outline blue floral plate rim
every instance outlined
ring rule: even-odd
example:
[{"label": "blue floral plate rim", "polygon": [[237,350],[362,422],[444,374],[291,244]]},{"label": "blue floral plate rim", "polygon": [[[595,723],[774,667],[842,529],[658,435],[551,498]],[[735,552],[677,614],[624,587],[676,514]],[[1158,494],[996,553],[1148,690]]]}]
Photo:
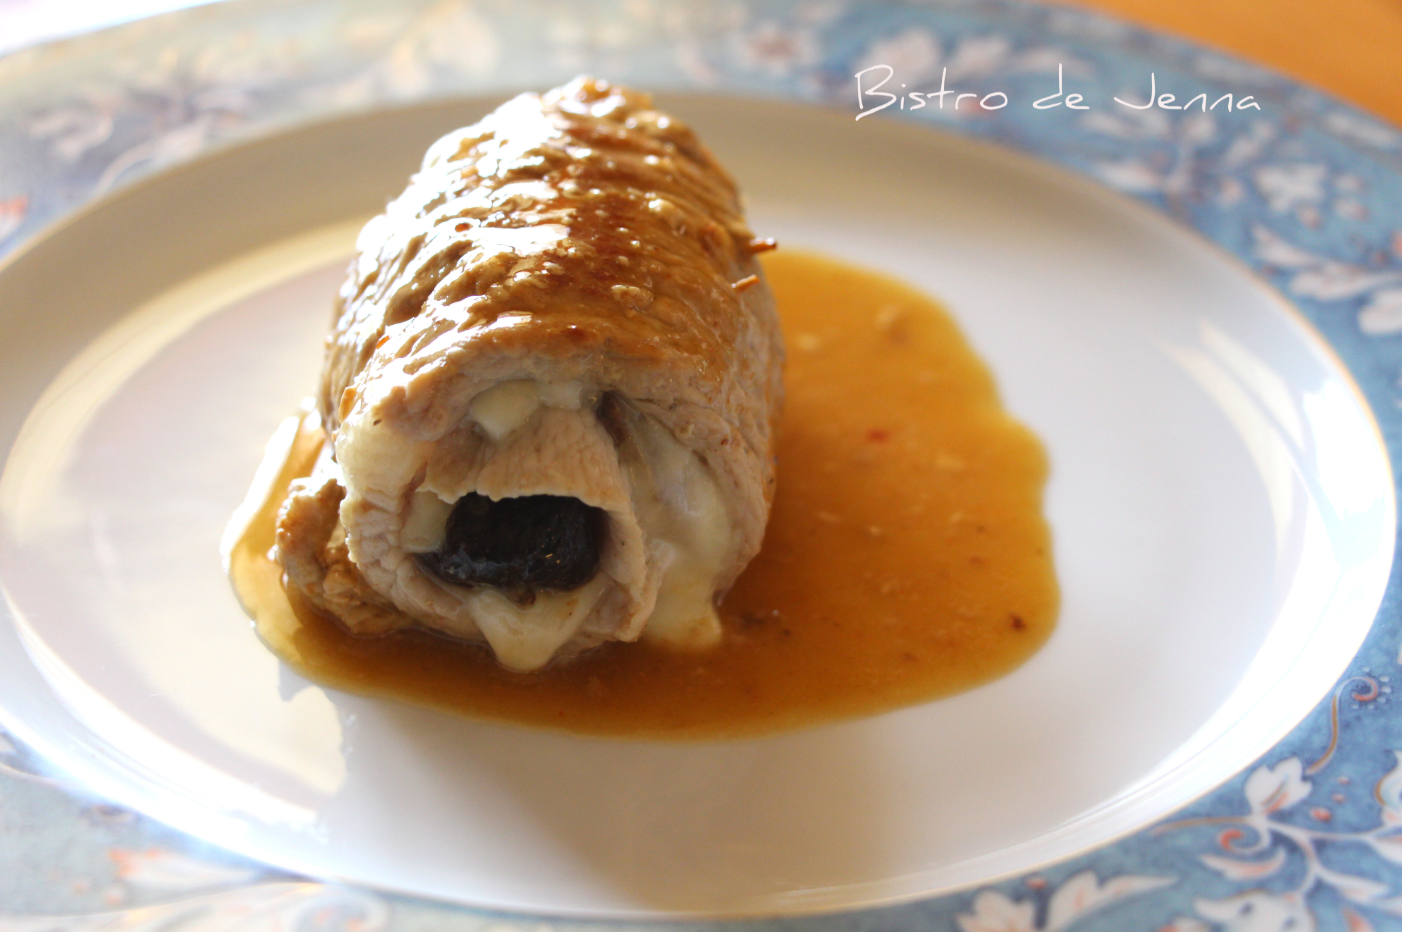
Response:
[{"label": "blue floral plate rim", "polygon": [[[1395,462],[1402,420],[1402,131],[1288,79],[1214,51],[1082,11],[1005,2],[931,5],[773,0],[681,8],[649,3],[593,2],[545,45],[545,65],[503,57],[502,46],[528,33],[537,4],[407,3],[237,0],[154,18],[0,57],[0,254],[106,192],[221,145],[329,115],[443,97],[557,83],[585,65],[621,77],[647,70],[649,85],[777,96],[858,110],[853,74],[880,60],[914,83],[934,81],[936,69],[1001,90],[1015,104],[966,122],[927,107],[900,116],[994,141],[1076,171],[1165,211],[1234,255],[1291,299],[1346,362],[1378,419]],[[1401,630],[1396,569],[1369,639],[1335,690],[1275,749],[1231,781],[1158,825],[1032,874],[911,904],[801,920],[756,920],[753,925],[803,922],[815,928],[1102,929],[1374,929],[1402,922],[1402,735],[1388,704]],[[231,915],[253,907],[302,923],[316,910],[359,928],[405,927],[426,921],[466,928],[542,928],[548,924],[292,878],[238,859],[84,795],[21,747],[0,737],[1,799],[30,806],[48,844],[63,838],[91,866],[92,883],[53,893],[42,911],[92,919],[143,909],[179,927],[203,911]],[[1184,97],[1233,95],[1234,112],[1108,106],[1115,95],[1143,101],[1145,71]],[[1025,105],[1046,96],[1058,70],[1094,107],[1078,120],[1046,120]],[[15,876],[0,894],[39,882]]]}]

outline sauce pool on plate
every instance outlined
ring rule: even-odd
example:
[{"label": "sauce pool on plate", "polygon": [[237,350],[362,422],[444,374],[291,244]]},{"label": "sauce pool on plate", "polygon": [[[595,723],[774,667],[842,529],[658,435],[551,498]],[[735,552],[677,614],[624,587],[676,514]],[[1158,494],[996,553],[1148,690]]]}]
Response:
[{"label": "sauce pool on plate", "polygon": [[764,268],[779,305],[787,346],[786,397],[778,441],[778,488],[762,549],[720,606],[725,638],[712,652],[685,653],[648,643],[607,643],[572,661],[527,674],[506,671],[485,648],[416,630],[359,638],[286,594],[280,567],[268,558],[276,513],[290,481],[309,472],[323,441],[320,427],[305,422],[275,456],[282,466],[266,498],[230,551],[230,576],[262,639],[298,672],[326,685],[479,718],[593,734],[647,738],[726,738],[770,732],[889,710],[966,690],[1012,671],[1044,644],[1055,625],[1059,598],[1048,527],[1040,511],[1047,459],[1037,438],[1001,407],[992,376],[936,301],[889,277],[804,252],[784,251],[765,257]]}]

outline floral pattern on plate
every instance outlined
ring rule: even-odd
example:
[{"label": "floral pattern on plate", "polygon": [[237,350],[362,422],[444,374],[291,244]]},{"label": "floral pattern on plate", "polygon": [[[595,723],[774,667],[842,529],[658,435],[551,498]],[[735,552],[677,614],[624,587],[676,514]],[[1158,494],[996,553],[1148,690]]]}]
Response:
[{"label": "floral pattern on plate", "polygon": [[[1164,210],[1228,250],[1291,297],[1344,358],[1376,412],[1394,457],[1402,446],[1402,132],[1265,70],[1097,15],[1003,2],[923,7],[852,0],[760,0],[684,6],[641,0],[570,5],[553,0],[497,5],[444,0],[302,0],[294,5],[235,0],[0,57],[0,254],[97,196],[218,147],[305,121],[390,104],[552,85],[586,69],[660,89],[704,88],[817,103],[860,113],[855,74],[881,64],[913,85],[940,81],[983,93],[1000,92],[1014,104],[997,109],[897,108],[885,115],[993,140],[1070,168]],[[1039,872],[912,904],[826,917],[739,923],[765,929],[862,930],[925,928],[983,932],[1142,930],[1149,932],[1376,930],[1402,927],[1402,721],[1392,712],[1390,678],[1402,658],[1398,587],[1393,581],[1367,643],[1335,692],[1258,764],[1173,817],[1127,838]],[[504,917],[297,878],[247,862],[91,796],[0,735],[0,930],[389,929],[535,930],[610,927],[606,924]],[[1145,100],[1150,86],[1203,105],[1182,110],[1110,105]],[[1029,106],[1055,91],[1058,83],[1092,108],[1084,112]],[[1231,93],[1231,110],[1206,106]]]}]

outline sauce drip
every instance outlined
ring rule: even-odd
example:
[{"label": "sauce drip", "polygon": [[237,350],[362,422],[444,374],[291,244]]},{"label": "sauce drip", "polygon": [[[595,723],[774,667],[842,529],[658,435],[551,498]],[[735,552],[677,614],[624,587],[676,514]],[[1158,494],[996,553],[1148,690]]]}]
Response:
[{"label": "sauce drip", "polygon": [[1041,499],[1048,466],[1040,442],[1001,407],[991,375],[937,302],[890,278],[814,255],[791,251],[765,256],[764,267],[782,315],[788,352],[786,399],[778,440],[779,486],[762,548],[720,607],[725,636],[720,647],[705,653],[678,653],[646,642],[604,645],[568,663],[525,675],[501,668],[485,648],[414,629],[371,638],[353,636],[283,591],[279,567],[267,558],[277,509],[291,480],[309,472],[324,438],[319,428],[300,430],[270,496],[230,553],[230,577],[265,642],[297,671],[322,684],[481,718],[600,735],[681,738],[738,737],[870,714],[961,692],[1008,673],[1029,658],[1053,632],[1059,597]]}]

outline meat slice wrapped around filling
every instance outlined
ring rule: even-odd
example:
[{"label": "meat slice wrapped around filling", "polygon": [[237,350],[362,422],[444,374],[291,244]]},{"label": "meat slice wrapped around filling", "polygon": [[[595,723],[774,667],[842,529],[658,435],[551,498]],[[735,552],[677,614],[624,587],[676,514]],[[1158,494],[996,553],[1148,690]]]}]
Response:
[{"label": "meat slice wrapped around filling", "polygon": [[605,641],[647,638],[699,650],[723,637],[714,605],[759,548],[774,488],[773,427],[780,405],[782,352],[773,302],[753,255],[766,247],[745,226],[734,184],[686,126],[655,108],[648,97],[587,78],[542,95],[521,95],[473,126],[450,133],[432,146],[406,191],[365,227],[338,303],[317,407],[328,440],[310,477],[295,482],[279,516],[276,551],[288,584],[355,633],[374,634],[412,625],[487,643],[505,667],[529,671]]}]

